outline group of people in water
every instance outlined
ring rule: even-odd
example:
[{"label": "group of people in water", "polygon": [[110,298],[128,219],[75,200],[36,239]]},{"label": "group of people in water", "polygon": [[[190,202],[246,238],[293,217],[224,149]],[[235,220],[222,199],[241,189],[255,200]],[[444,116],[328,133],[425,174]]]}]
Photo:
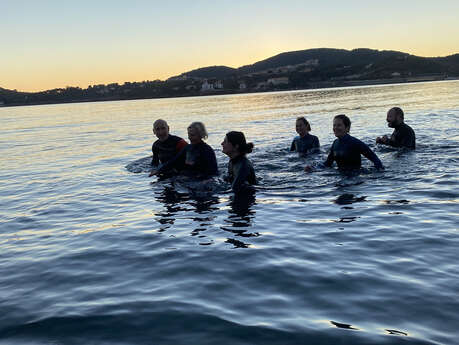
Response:
[{"label": "group of people in water", "polygon": [[[205,180],[218,175],[218,169],[215,151],[204,141],[208,136],[205,126],[202,122],[193,122],[187,128],[190,145],[185,140],[169,133],[169,126],[165,120],[159,119],[153,123],[153,132],[158,138],[153,144],[152,148],[153,156],[151,163],[152,167],[150,175],[170,176],[178,174],[189,176],[201,180]],[[333,117],[333,131],[337,139],[333,142],[326,160],[322,165],[329,168],[336,162],[339,170],[344,172],[359,170],[361,166],[361,154],[370,160],[378,170],[383,170],[384,167],[377,155],[362,141],[350,135],[351,121],[346,115],[342,114]],[[250,188],[256,183],[255,171],[251,162],[247,159],[246,155],[252,152],[254,145],[247,142],[243,132],[231,131],[226,134],[222,144],[222,152],[229,157],[227,181],[231,184],[232,190],[237,193]],[[401,108],[393,107],[387,113],[387,120],[388,126],[395,129],[390,137],[386,135],[376,138],[376,143],[396,147],[404,147],[410,149],[415,149],[415,134],[412,128],[404,123],[404,114]],[[319,139],[310,133],[311,127],[308,121],[303,117],[298,117],[296,121],[296,129],[298,136],[294,138],[289,150],[296,151],[302,156],[320,151]],[[310,173],[314,168],[308,164],[303,170]]]}]

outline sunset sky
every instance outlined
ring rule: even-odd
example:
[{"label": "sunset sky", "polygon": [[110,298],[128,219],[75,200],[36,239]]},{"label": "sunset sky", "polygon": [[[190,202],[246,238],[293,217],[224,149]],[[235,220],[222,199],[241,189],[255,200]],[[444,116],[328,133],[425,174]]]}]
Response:
[{"label": "sunset sky", "polygon": [[351,49],[368,48],[383,50],[397,50],[420,56],[445,56],[459,52],[459,0],[417,0],[355,1],[258,0],[248,1],[230,0],[154,1],[82,0],[78,1],[46,0],[0,0],[0,29],[2,34],[0,61],[0,87],[22,91],[36,91],[69,86],[79,86],[85,88],[89,85],[117,82],[163,79],[197,68],[214,65],[237,67],[256,62],[282,52],[322,47]]}]

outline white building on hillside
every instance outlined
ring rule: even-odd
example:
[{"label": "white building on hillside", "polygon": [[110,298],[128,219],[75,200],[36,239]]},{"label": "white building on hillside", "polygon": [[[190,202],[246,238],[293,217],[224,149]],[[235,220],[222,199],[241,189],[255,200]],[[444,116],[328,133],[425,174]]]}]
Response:
[{"label": "white building on hillside", "polygon": [[272,84],[273,86],[284,85],[288,85],[289,83],[289,78],[287,77],[278,77],[276,78],[269,78],[267,81],[268,84]]},{"label": "white building on hillside", "polygon": [[208,81],[209,80],[205,79],[201,87],[201,91],[209,91],[214,90],[214,85],[212,83],[208,83]]}]

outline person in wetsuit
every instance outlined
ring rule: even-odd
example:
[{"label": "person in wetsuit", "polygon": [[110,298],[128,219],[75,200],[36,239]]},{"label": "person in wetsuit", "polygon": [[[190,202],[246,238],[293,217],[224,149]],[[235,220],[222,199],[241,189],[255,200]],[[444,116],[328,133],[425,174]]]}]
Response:
[{"label": "person in wetsuit", "polygon": [[254,147],[253,143],[247,143],[244,135],[242,132],[232,131],[227,133],[223,142],[221,143],[222,147],[222,152],[227,155],[230,159],[228,166],[228,176],[227,180],[231,183],[232,189],[235,193],[237,193],[251,189],[252,185],[256,184],[256,178],[254,169],[252,163],[247,159],[246,154],[251,153]]},{"label": "person in wetsuit", "polygon": [[387,119],[388,127],[394,128],[393,134],[389,137],[386,135],[376,138],[376,143],[387,145],[395,147],[405,147],[411,149],[415,149],[415,132],[411,127],[404,123],[404,114],[401,108],[397,107],[392,107],[387,113]]},{"label": "person in wetsuit", "polygon": [[296,120],[296,132],[300,135],[293,139],[290,149],[290,151],[295,151],[299,153],[299,155],[304,156],[309,152],[313,150],[317,150],[320,146],[319,140],[316,136],[309,134],[311,127],[308,121],[303,117],[298,117]]},{"label": "person in wetsuit", "polygon": [[152,168],[150,175],[151,177],[159,167],[160,164],[164,164],[174,158],[187,144],[185,140],[177,136],[169,134],[169,127],[166,121],[161,119],[159,119],[154,122],[153,127],[153,133],[159,138],[152,144],[152,151],[153,155],[151,164]]},{"label": "person in wetsuit", "polygon": [[[333,143],[326,161],[323,163],[327,167],[331,167],[335,160],[340,171],[347,172],[358,170],[361,168],[361,155],[363,155],[372,162],[378,170],[383,170],[384,168],[381,162],[374,152],[364,143],[358,139],[349,135],[351,124],[350,120],[345,114],[336,115],[333,121],[333,129],[334,133],[337,138]],[[306,166],[304,171],[309,172],[312,170],[312,166]]]},{"label": "person in wetsuit", "polygon": [[218,168],[214,150],[202,140],[207,138],[208,136],[205,126],[202,122],[192,122],[188,128],[188,137],[190,141],[189,145],[185,146],[181,152],[171,160],[160,167],[155,173],[160,174],[173,168],[179,170],[181,174],[198,179],[203,180],[218,175]]}]

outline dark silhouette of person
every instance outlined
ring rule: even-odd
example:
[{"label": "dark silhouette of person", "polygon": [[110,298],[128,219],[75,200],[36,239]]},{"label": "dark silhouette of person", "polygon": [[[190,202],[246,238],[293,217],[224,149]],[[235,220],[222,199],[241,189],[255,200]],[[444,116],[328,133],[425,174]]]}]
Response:
[{"label": "dark silhouette of person", "polygon": [[152,168],[150,176],[154,175],[159,168],[160,164],[164,164],[173,159],[187,144],[185,140],[180,137],[173,135],[169,134],[169,127],[166,121],[161,119],[159,119],[154,122],[153,127],[153,133],[159,138],[152,144],[152,151],[153,155],[151,164]]},{"label": "dark silhouette of person", "polygon": [[[384,168],[380,160],[372,150],[363,142],[349,134],[351,126],[351,120],[346,115],[342,114],[334,117],[333,124],[333,132],[337,138],[333,143],[326,161],[323,163],[327,167],[331,167],[336,160],[336,162],[340,171],[346,172],[358,170],[361,168],[361,154],[371,161],[379,171],[384,169]],[[308,165],[303,169],[307,172],[312,171],[312,167]]]},{"label": "dark silhouette of person", "polygon": [[395,129],[390,137],[386,135],[376,138],[376,143],[387,145],[395,147],[405,147],[411,149],[415,149],[415,132],[411,127],[404,123],[404,114],[401,108],[397,107],[392,107],[387,113],[387,119],[388,127]]},{"label": "dark silhouette of person", "polygon": [[308,121],[303,117],[298,117],[296,120],[296,132],[300,135],[293,139],[290,149],[290,151],[297,151],[300,155],[305,156],[310,150],[319,149],[320,145],[318,137],[308,133],[311,131],[311,127]]},{"label": "dark silhouette of person", "polygon": [[249,188],[256,183],[256,175],[252,163],[247,159],[246,154],[251,153],[254,147],[253,143],[247,143],[243,132],[231,131],[226,134],[223,142],[221,143],[222,147],[222,152],[230,158],[228,165],[228,182],[230,182],[232,186],[232,190],[236,193],[240,192]]}]

